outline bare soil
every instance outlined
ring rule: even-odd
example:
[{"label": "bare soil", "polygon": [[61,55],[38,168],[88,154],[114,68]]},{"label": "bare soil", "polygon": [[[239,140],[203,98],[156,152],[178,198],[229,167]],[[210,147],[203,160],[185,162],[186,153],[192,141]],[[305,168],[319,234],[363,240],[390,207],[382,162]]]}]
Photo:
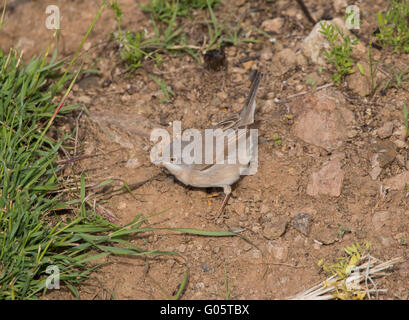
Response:
[{"label": "bare soil", "polygon": [[[148,219],[151,225],[157,227],[178,227],[211,230],[244,229],[242,233],[258,248],[238,237],[221,238],[190,236],[167,231],[157,231],[131,239],[134,243],[147,249],[179,252],[187,261],[170,256],[150,257],[148,265],[145,258],[111,256],[107,260],[108,264],[97,271],[80,289],[81,299],[109,299],[112,291],[118,299],[162,299],[176,291],[188,266],[191,278],[182,299],[224,299],[226,295],[225,283],[230,284],[230,299],[284,299],[307,289],[325,277],[316,263],[321,259],[330,262],[343,255],[343,248],[354,243],[371,242],[371,253],[382,261],[401,256],[408,258],[408,247],[402,239],[409,240],[409,205],[405,190],[392,190],[385,194],[380,192],[384,180],[407,171],[407,147],[398,149],[396,156],[384,167],[376,181],[370,177],[372,141],[379,138],[372,133],[391,120],[397,129],[403,127],[402,101],[408,101],[408,87],[388,90],[384,97],[378,91],[374,97],[362,97],[344,86],[330,88],[345,96],[356,123],[348,129],[352,132],[339,148],[331,152],[298,139],[293,132],[294,119],[288,116],[295,98],[302,102],[310,93],[291,98],[295,94],[311,90],[306,80],[312,73],[318,74],[318,86],[331,82],[331,75],[327,70],[317,73],[317,66],[299,61],[282,74],[277,74],[273,57],[285,47],[297,52],[303,40],[313,28],[295,1],[283,0],[277,2],[236,0],[223,2],[215,11],[219,20],[242,25],[245,30],[260,28],[263,21],[282,16],[284,23],[274,43],[259,34],[251,33],[261,42],[226,48],[227,70],[213,71],[207,70],[188,55],[176,54],[165,55],[162,65],[147,62],[134,73],[129,73],[119,57],[119,46],[109,38],[116,28],[112,10],[106,9],[85,44],[85,68],[98,69],[99,73],[82,77],[70,94],[68,103],[80,103],[86,106],[92,115],[74,113],[59,123],[58,131],[73,132],[78,125],[78,134],[70,140],[76,147],[70,156],[93,155],[66,169],[66,175],[86,172],[92,182],[100,182],[109,178],[124,180],[129,185],[145,182],[133,191],[134,197],[127,192],[100,201],[102,205],[116,216],[120,225],[131,222],[138,213],[147,216],[163,212]],[[233,188],[233,195],[225,211],[225,219],[211,220],[221,203],[224,194],[218,189],[198,189],[185,187],[149,161],[149,152],[152,144],[149,140],[149,132],[156,127],[170,129],[169,122],[181,120],[184,128],[204,128],[241,108],[250,85],[249,76],[253,69],[263,70],[264,77],[257,101],[256,119],[259,124],[259,167],[256,175],[243,177]],[[25,59],[39,53],[52,41],[53,32],[45,28],[45,9],[48,4],[58,4],[62,18],[61,25],[60,56],[65,57],[74,53],[98,9],[101,1],[46,1],[23,1],[8,12],[6,25],[0,33],[0,47],[5,51],[18,45],[23,50]],[[311,174],[319,170],[329,159],[339,158],[344,176],[340,196],[319,195],[310,197],[306,191]],[[389,290],[381,299],[409,299],[408,272],[407,263],[397,267],[388,277],[379,280],[378,286]],[[117,1],[124,12],[123,28],[135,31],[152,28],[150,17],[142,12],[136,0]],[[384,8],[384,1],[374,0],[360,3],[362,26],[361,34],[367,35],[376,29],[376,13]],[[344,13],[335,11],[331,1],[306,0],[306,4],[317,19],[325,13],[335,17],[342,17]],[[290,222],[297,213],[307,213],[312,218],[311,230],[307,236],[295,229]],[[374,49],[378,61],[407,66],[408,58],[390,51]],[[170,103],[162,103],[163,93],[151,78],[150,73],[163,80],[176,94]],[[70,291],[64,289],[47,294],[47,299],[72,299]],[[381,228],[374,228],[374,215],[378,212],[387,212]],[[196,20],[206,19],[206,12],[197,12]],[[257,58],[242,63],[248,56]],[[393,141],[393,135],[383,140]]]}]

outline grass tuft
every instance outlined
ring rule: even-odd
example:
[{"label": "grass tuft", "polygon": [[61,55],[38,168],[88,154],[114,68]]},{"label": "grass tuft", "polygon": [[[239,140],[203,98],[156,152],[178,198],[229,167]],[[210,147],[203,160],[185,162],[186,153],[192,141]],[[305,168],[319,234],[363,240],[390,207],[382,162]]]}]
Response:
[{"label": "grass tuft", "polygon": [[390,7],[386,13],[379,12],[377,17],[378,23],[378,28],[379,32],[375,33],[381,45],[385,47],[389,46],[393,48],[394,52],[398,53],[400,52],[409,53],[409,5],[407,0],[390,0]]}]

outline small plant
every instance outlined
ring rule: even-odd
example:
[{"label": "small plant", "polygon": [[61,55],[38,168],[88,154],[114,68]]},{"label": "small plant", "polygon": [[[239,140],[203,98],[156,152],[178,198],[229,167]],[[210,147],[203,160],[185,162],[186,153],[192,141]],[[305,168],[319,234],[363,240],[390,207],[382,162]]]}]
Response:
[{"label": "small plant", "polygon": [[[320,24],[321,28],[320,32],[325,36],[330,45],[330,51],[324,50],[323,54],[327,59],[327,63],[334,65],[335,69],[333,73],[332,78],[333,82],[339,85],[341,82],[344,76],[354,73],[353,67],[355,63],[351,56],[353,50],[353,46],[357,44],[358,40],[356,39],[352,40],[349,36],[345,35],[339,27],[335,25],[326,23],[325,22]],[[340,38],[343,40],[340,44],[338,40]]]},{"label": "small plant", "polygon": [[391,46],[395,52],[409,53],[409,6],[407,0],[390,0],[391,5],[388,11],[384,14],[379,12],[377,16],[379,31],[376,36],[382,46]]},{"label": "small plant", "polygon": [[365,254],[358,243],[349,247],[345,247],[344,250],[347,256],[336,258],[337,262],[329,265],[324,264],[323,258],[318,262],[318,266],[323,269],[329,277],[325,280],[297,295],[291,298],[295,300],[328,300],[332,299],[353,300],[371,299],[371,294],[374,294],[377,300],[379,293],[385,293],[387,290],[379,288],[375,281],[377,277],[388,275],[385,271],[391,268],[396,264],[404,261],[403,257],[398,257],[384,262],[370,255],[369,250],[370,243],[367,241],[366,246]]},{"label": "small plant", "polygon": [[213,7],[219,4],[221,0],[182,0],[178,1],[172,0],[149,0],[149,5],[141,5],[142,10],[147,13],[149,13],[157,20],[168,23],[172,18],[174,10],[178,11],[175,15],[185,17],[189,15],[193,9],[206,9],[209,3],[210,6]]},{"label": "small plant", "polygon": [[317,81],[314,79],[308,76],[307,77],[307,84],[310,88],[311,86],[312,91],[315,91],[317,85]]},{"label": "small plant", "polygon": [[162,61],[161,54],[167,51],[174,51],[185,52],[189,54],[198,61],[200,61],[189,45],[186,44],[186,38],[181,28],[178,28],[176,24],[176,18],[178,10],[178,3],[171,7],[172,13],[171,19],[165,24],[165,28],[161,28],[156,21],[152,19],[154,30],[154,36],[149,38],[145,32],[132,32],[128,30],[124,31],[121,29],[122,11],[115,0],[111,5],[111,9],[113,9],[118,28],[115,39],[120,45],[121,49],[120,53],[121,59],[125,61],[130,69],[132,71],[138,68],[142,65],[143,60],[152,60],[159,64]]},{"label": "small plant", "polygon": [[408,241],[407,241],[406,237],[401,237],[398,241],[399,245],[406,246],[408,245]]},{"label": "small plant", "polygon": [[402,70],[397,70],[395,67],[391,66],[387,66],[391,71],[393,75],[392,76],[392,77],[388,79],[383,87],[382,92],[386,93],[387,90],[391,88],[399,89],[402,85],[409,84],[409,66],[407,66]]},{"label": "small plant", "polygon": [[[125,61],[131,71],[141,67],[143,60],[154,60],[158,65],[162,60],[162,55],[167,52],[178,53],[187,53],[200,63],[198,53],[221,47],[223,43],[238,45],[247,42],[255,42],[256,40],[241,37],[242,28],[238,26],[230,28],[218,21],[214,13],[213,8],[221,1],[217,0],[185,0],[181,1],[157,0],[151,0],[149,6],[142,6],[144,11],[151,13],[154,35],[150,36],[145,32],[139,32],[123,31],[121,27],[122,15],[122,11],[115,0],[111,3],[111,8],[114,12],[118,29],[114,37],[121,47],[120,53],[121,59]],[[180,16],[187,16],[187,13],[194,9],[204,9],[207,7],[210,16],[210,20],[197,22],[205,24],[208,30],[208,42],[200,45],[188,44],[188,35],[184,30],[182,23],[177,17]]]},{"label": "small plant", "polygon": [[278,134],[274,134],[273,139],[275,145],[279,147],[281,147],[283,145],[283,141],[279,138]]},{"label": "small plant", "polygon": [[373,95],[375,93],[376,89],[380,83],[377,84],[375,79],[378,68],[378,62],[375,62],[373,58],[372,51],[372,40],[371,38],[369,42],[368,53],[369,63],[370,81],[370,85],[371,95]]},{"label": "small plant", "polygon": [[170,95],[175,96],[175,94],[171,88],[167,87],[165,81],[159,79],[152,75],[150,75],[151,79],[159,86],[165,97],[165,99],[162,99],[161,102],[169,102],[170,100]]}]

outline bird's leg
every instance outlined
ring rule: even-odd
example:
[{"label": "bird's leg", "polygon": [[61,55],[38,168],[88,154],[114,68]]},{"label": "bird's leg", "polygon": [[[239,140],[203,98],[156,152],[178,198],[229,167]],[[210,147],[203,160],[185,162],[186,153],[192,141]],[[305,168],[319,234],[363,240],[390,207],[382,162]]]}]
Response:
[{"label": "bird's leg", "polygon": [[222,214],[225,207],[231,195],[231,187],[229,186],[223,186],[224,190],[225,196],[221,206],[216,216],[216,219],[218,219],[221,215]]}]

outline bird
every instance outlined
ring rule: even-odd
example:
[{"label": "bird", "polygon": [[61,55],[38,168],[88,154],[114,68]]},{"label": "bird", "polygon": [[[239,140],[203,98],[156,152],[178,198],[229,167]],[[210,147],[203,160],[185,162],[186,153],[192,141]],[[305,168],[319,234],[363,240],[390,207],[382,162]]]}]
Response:
[{"label": "bird", "polygon": [[[211,163],[206,163],[203,152],[202,161],[199,163],[188,163],[178,154],[174,152],[176,146],[178,146],[178,150],[182,150],[192,142],[180,139],[174,140],[164,148],[170,156],[169,159],[160,161],[159,165],[165,168],[182,183],[188,186],[200,188],[218,187],[223,189],[225,195],[222,203],[216,215],[216,219],[221,215],[232,193],[231,185],[238,181],[245,170],[249,168],[252,157],[251,142],[250,128],[254,121],[254,115],[256,107],[256,95],[263,75],[260,71],[255,70],[249,93],[240,112],[232,115],[226,119],[216,124],[212,129],[219,133],[227,134],[227,143],[220,152],[216,152]],[[237,146],[240,139],[244,139],[245,136],[246,148],[238,148],[238,152],[233,155],[230,150],[236,150],[233,146]],[[217,142],[217,135],[213,135],[213,143]],[[228,156],[235,157],[234,161],[229,161]],[[202,141],[203,147],[205,147],[204,140]],[[225,143],[225,136],[222,141]]]}]

